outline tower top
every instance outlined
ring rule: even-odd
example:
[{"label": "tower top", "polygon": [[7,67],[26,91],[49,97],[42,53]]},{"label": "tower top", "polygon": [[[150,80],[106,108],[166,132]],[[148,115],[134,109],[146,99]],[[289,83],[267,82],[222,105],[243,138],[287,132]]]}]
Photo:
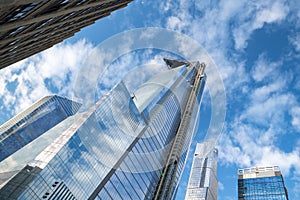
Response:
[{"label": "tower top", "polygon": [[238,169],[238,175],[239,179],[257,178],[264,177],[280,176],[281,174],[281,172],[279,166],[267,166],[269,167],[264,166],[262,167],[254,167],[250,168]]},{"label": "tower top", "polygon": [[163,59],[169,68],[176,68],[183,65],[188,65],[189,63],[189,62],[181,60],[172,59],[168,58],[163,58]]}]

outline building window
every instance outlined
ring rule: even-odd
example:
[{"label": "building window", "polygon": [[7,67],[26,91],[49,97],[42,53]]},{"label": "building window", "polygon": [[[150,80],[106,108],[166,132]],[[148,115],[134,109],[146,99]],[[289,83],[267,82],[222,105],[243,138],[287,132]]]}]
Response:
[{"label": "building window", "polygon": [[19,33],[25,29],[27,27],[25,26],[21,26],[19,27],[11,32],[10,31],[9,36],[13,36]]},{"label": "building window", "polygon": [[15,44],[21,40],[22,39],[18,38],[8,44],[8,46],[11,46]]},{"label": "building window", "polygon": [[17,46],[16,46],[12,48],[7,51],[8,54],[12,54],[16,52],[16,49],[19,47]]},{"label": "building window", "polygon": [[27,26],[21,26],[17,28],[10,31],[1,38],[4,39],[12,37],[16,35],[25,29]]},{"label": "building window", "polygon": [[56,17],[55,17],[48,19],[41,22],[36,28],[37,29],[38,29],[50,24],[55,18],[56,20]]},{"label": "building window", "polygon": [[51,30],[54,31],[55,31],[63,27],[64,26],[66,26],[66,24],[62,24],[58,26],[57,26],[53,29]]},{"label": "building window", "polygon": [[75,4],[76,6],[81,5],[88,1],[89,0],[80,0]]},{"label": "building window", "polygon": [[44,10],[45,11],[39,14],[42,15],[54,12],[60,9],[70,2],[70,0],[61,0],[54,3],[54,4],[48,7]]},{"label": "building window", "polygon": [[75,15],[77,12],[73,12],[71,13],[66,15],[60,20],[61,22],[64,21],[69,18]]},{"label": "building window", "polygon": [[23,5],[14,10],[8,17],[6,17],[7,20],[6,21],[10,22],[15,21],[19,19],[23,19],[29,12],[33,10],[36,6],[40,4],[40,2],[35,2],[25,5]]},{"label": "building window", "polygon": [[69,0],[64,0],[59,3],[62,7],[63,6],[69,3],[71,1]]},{"label": "building window", "polygon": [[95,8],[89,8],[87,9],[86,9],[79,14],[82,15],[83,15],[87,13],[91,13],[94,9]]}]

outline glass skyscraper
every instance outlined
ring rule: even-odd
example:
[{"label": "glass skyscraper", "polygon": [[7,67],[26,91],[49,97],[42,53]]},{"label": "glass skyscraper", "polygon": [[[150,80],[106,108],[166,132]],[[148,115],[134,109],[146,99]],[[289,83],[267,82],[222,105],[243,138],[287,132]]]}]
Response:
[{"label": "glass skyscraper", "polygon": [[[198,62],[186,63],[173,69],[171,64],[170,69],[153,77],[140,87],[131,95],[122,81],[87,111],[68,118],[49,131],[53,134],[60,132],[56,139],[27,164],[20,172],[4,184],[0,191],[0,196],[7,199],[67,199],[146,199],[153,199],[156,195],[160,198],[165,189],[167,196],[172,197],[176,189],[185,163],[187,152],[193,136],[205,82],[204,66]],[[168,187],[164,181],[165,174],[169,174],[166,166],[170,161],[170,155],[176,154],[173,173]]]},{"label": "glass skyscraper", "polygon": [[206,155],[202,155],[204,143],[198,143],[195,152],[192,166],[187,190],[185,200],[217,200],[218,190],[217,172],[218,150],[214,148]]},{"label": "glass skyscraper", "polygon": [[241,169],[238,170],[238,200],[268,200],[272,199],[277,200],[288,200],[288,193],[286,188],[284,182],[279,166],[273,166],[271,167],[257,167]]},{"label": "glass skyscraper", "polygon": [[6,158],[47,131],[68,117],[75,114],[77,112],[81,105],[80,103],[74,102],[66,98],[55,95],[51,95],[43,98],[35,103],[27,109],[5,123],[0,126],[0,162]]}]

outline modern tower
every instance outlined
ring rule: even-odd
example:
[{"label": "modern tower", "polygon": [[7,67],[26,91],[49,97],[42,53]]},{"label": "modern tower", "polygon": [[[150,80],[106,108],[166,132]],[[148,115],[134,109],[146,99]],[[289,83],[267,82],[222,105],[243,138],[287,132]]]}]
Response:
[{"label": "modern tower", "polygon": [[271,199],[282,200],[288,200],[288,193],[286,188],[284,182],[279,166],[273,166],[271,167],[257,167],[241,169],[238,170],[238,200],[267,200]]},{"label": "modern tower", "polygon": [[0,69],[46,49],[62,41],[67,38],[72,36],[82,28],[92,24],[99,19],[109,15],[111,12],[124,7],[133,0],[59,0],[24,0],[20,1],[14,0],[0,0]]},{"label": "modern tower", "polygon": [[[159,199],[167,196],[167,200],[173,197],[185,164],[186,157],[194,132],[206,77],[204,73],[205,64],[185,62],[180,66],[169,65],[170,69],[154,76],[136,90],[132,96],[123,82],[119,83],[106,95],[87,111],[68,118],[47,132],[42,136],[58,134],[52,142],[28,163],[24,164],[23,168],[15,175],[5,182],[0,190],[0,196],[9,199],[54,199],[58,197],[62,199],[153,199],[158,195]],[[164,185],[166,174],[170,179],[169,186]],[[171,165],[173,174],[167,170]]]},{"label": "modern tower", "polygon": [[203,155],[203,146],[206,143],[198,143],[195,150],[190,176],[187,190],[185,200],[217,200],[218,190],[217,171],[218,150],[214,147],[207,155]]},{"label": "modern tower", "polygon": [[55,95],[51,95],[43,98],[35,103],[27,109],[0,126],[0,162],[32,141],[62,121],[70,116],[75,114],[78,110],[80,108],[81,104],[70,100],[66,98]]}]

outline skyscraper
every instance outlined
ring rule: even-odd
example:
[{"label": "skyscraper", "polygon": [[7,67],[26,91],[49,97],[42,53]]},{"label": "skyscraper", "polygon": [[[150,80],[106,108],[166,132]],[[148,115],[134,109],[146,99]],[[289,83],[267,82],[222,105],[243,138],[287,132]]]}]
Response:
[{"label": "skyscraper", "polygon": [[253,200],[255,199],[264,200],[274,199],[279,200],[288,200],[288,193],[286,188],[284,182],[279,166],[273,166],[271,167],[257,167],[241,169],[238,170],[238,200]]},{"label": "skyscraper", "polygon": [[215,148],[211,150],[208,154],[203,157],[203,146],[206,143],[198,143],[195,152],[192,166],[187,190],[185,200],[217,200],[218,192],[217,169],[218,150]]},{"label": "skyscraper", "polygon": [[28,0],[16,1],[12,0],[10,1],[0,1],[0,69],[46,49],[62,41],[67,38],[72,36],[82,28],[92,24],[99,19],[109,15],[111,12],[124,7],[133,0],[106,0],[102,1],[94,0]]},{"label": "skyscraper", "polygon": [[26,145],[68,117],[75,114],[77,112],[81,105],[80,103],[74,102],[66,98],[55,95],[51,95],[43,98],[35,103],[27,109],[5,123],[0,126],[0,161],[1,161]]},{"label": "skyscraper", "polygon": [[[0,196],[13,199],[52,199],[57,196],[61,199],[151,199],[162,192],[160,185],[164,177],[169,159],[168,155],[176,155],[178,159],[174,169],[175,174],[169,187],[164,186],[169,197],[172,198],[177,186],[185,163],[186,155],[194,133],[194,129],[205,82],[204,66],[198,62],[192,63],[185,62],[182,66],[170,66],[170,70],[160,73],[149,80],[135,91],[132,97],[123,82],[119,83],[106,95],[87,111],[68,118],[62,122],[61,126],[66,128],[68,119],[73,118],[70,127],[65,130],[47,147],[18,173],[3,185],[0,191]],[[180,135],[181,141],[177,140]],[[185,129],[184,133],[181,127]]]}]

